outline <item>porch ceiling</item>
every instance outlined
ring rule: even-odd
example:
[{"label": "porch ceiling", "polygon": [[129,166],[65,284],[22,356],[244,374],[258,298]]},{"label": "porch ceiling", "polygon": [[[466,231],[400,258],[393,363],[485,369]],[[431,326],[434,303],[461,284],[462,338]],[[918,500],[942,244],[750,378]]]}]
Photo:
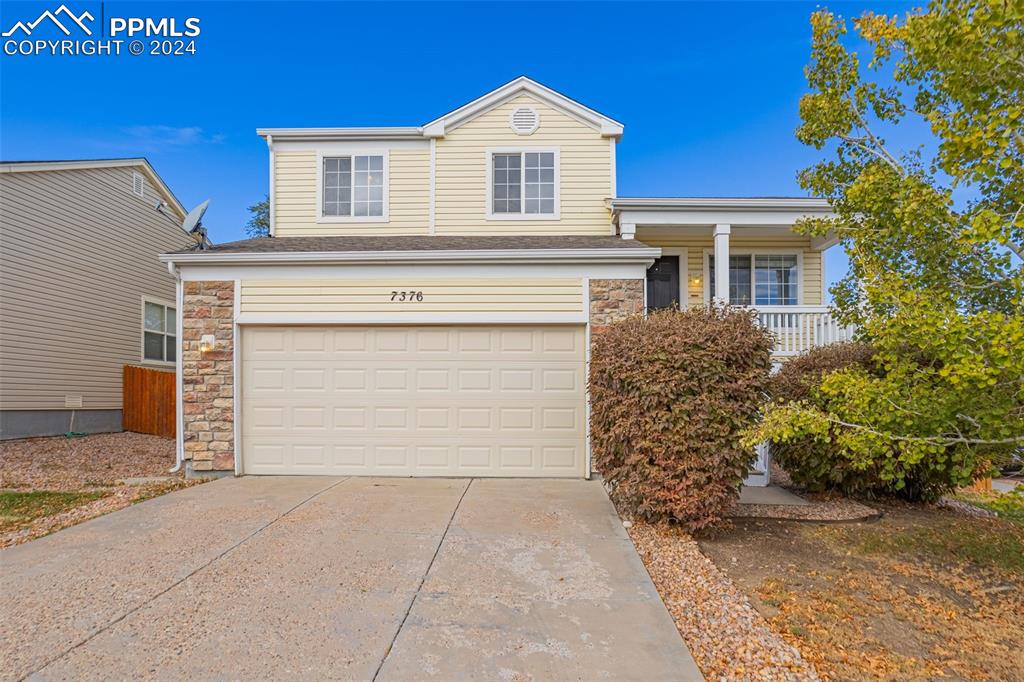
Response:
[{"label": "porch ceiling", "polygon": [[[753,226],[732,224],[731,241],[739,244],[745,239],[809,239],[809,249],[817,251],[822,251],[836,244],[837,240],[832,232],[825,237],[808,237],[795,233],[791,225],[763,225]],[[640,241],[648,240],[654,244],[675,239],[704,239],[710,243],[713,237],[714,225],[660,225],[652,226],[639,223],[636,227],[636,239]]]},{"label": "porch ceiling", "polygon": [[[733,239],[752,238],[780,238],[793,236],[792,228],[803,217],[828,217],[833,215],[830,205],[824,199],[808,198],[618,198],[608,201],[622,233],[635,231],[637,237],[650,239],[687,237],[710,238],[716,225],[730,225]],[[824,250],[836,243],[835,236],[830,234],[825,237],[811,239],[811,249]]]}]

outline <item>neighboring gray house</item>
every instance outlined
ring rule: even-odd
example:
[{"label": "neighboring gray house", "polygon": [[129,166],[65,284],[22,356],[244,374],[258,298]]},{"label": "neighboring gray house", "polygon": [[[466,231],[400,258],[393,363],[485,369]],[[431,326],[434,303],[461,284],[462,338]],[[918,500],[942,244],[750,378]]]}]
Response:
[{"label": "neighboring gray house", "polygon": [[186,211],[144,158],[0,163],[0,438],[121,430],[123,365],[134,364],[174,370],[177,345],[175,280],[157,255],[186,248],[196,242],[181,228]]}]

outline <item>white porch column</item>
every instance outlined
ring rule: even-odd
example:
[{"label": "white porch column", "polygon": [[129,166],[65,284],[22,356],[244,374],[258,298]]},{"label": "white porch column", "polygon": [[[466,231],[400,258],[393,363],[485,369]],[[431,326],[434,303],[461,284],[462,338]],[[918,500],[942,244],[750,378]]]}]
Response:
[{"label": "white porch column", "polygon": [[636,231],[636,225],[631,223],[621,223],[620,226],[620,233],[622,239],[634,239]]},{"label": "white porch column", "polygon": [[731,229],[730,224],[716,224],[713,233],[714,237],[715,291],[715,300],[725,304],[729,304],[729,244]]}]

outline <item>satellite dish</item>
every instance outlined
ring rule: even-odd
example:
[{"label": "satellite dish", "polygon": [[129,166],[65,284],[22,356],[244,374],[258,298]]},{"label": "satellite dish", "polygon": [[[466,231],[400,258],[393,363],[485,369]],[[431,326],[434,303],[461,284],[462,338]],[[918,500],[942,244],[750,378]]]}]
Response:
[{"label": "satellite dish", "polygon": [[206,200],[191,210],[185,218],[181,227],[194,237],[201,250],[208,244],[206,231],[201,222],[211,200]]}]

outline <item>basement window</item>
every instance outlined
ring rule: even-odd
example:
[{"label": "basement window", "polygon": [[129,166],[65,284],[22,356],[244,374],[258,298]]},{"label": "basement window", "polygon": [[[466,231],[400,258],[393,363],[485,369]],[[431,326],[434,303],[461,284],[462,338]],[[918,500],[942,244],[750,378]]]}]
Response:
[{"label": "basement window", "polygon": [[176,308],[167,304],[150,300],[143,300],[143,361],[173,363],[176,359],[177,344],[176,325]]}]

